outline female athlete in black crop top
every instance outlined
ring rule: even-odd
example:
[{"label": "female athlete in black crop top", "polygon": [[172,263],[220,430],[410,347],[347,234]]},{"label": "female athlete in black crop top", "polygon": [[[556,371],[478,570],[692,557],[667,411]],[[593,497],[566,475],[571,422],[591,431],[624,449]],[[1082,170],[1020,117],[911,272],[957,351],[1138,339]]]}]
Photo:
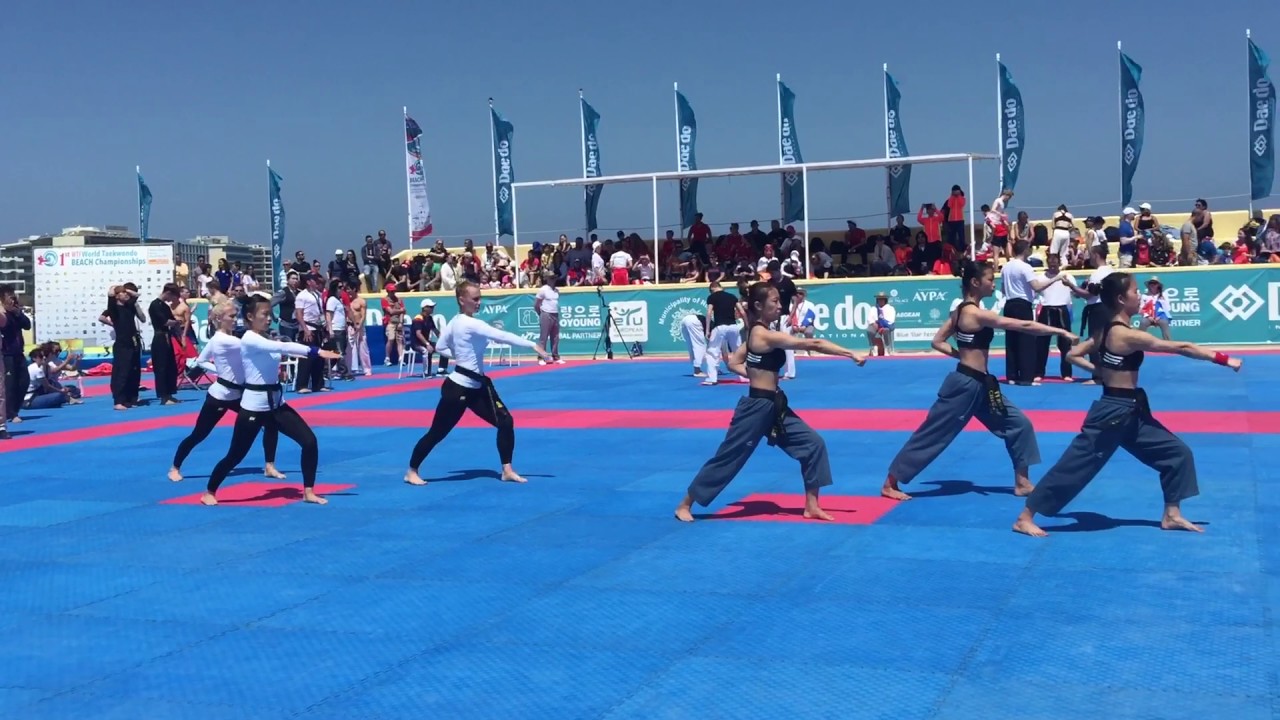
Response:
[{"label": "female athlete in black crop top", "polygon": [[1180,502],[1199,493],[1192,450],[1152,416],[1146,394],[1138,385],[1139,372],[1146,351],[1169,353],[1217,363],[1238,371],[1242,365],[1240,359],[1204,349],[1192,343],[1166,341],[1131,326],[1132,318],[1139,314],[1141,301],[1136,283],[1128,273],[1115,272],[1103,279],[1100,298],[1111,320],[1100,336],[1082,342],[1067,355],[1071,362],[1091,372],[1095,366],[1085,358],[1095,348],[1099,353],[1097,372],[1103,384],[1103,394],[1090,408],[1079,434],[1027,499],[1026,506],[1013,525],[1015,531],[1039,538],[1048,534],[1035,523],[1035,515],[1058,515],[1100,471],[1117,449],[1123,448],[1141,462],[1159,472],[1164,500],[1161,528],[1200,532],[1200,528],[1186,519],[1180,511]]},{"label": "female athlete in black crop top", "polygon": [[[995,329],[1015,330],[1035,335],[1056,335],[1076,340],[1069,331],[1030,321],[1008,318],[982,308],[980,302],[994,293],[993,270],[990,265],[965,262],[962,272],[963,300],[939,329],[932,342],[933,349],[960,360],[957,370],[945,378],[938,398],[924,421],[895,457],[881,490],[882,496],[897,500],[911,499],[898,485],[909,483],[949,446],[972,418],[977,417],[996,435],[1004,440],[1015,470],[1015,494],[1028,495],[1033,488],[1028,476],[1029,465],[1039,462],[1038,446],[1029,420],[1000,393],[998,382],[988,373],[988,355]],[[954,348],[948,342],[953,335],[957,341]]]},{"label": "female athlete in black crop top", "polygon": [[768,283],[755,283],[748,291],[748,329],[746,339],[728,359],[730,371],[749,379],[749,394],[739,400],[725,438],[714,456],[701,468],[675,512],[676,519],[693,522],[692,506],[696,502],[705,507],[715,500],[746,463],[763,437],[800,462],[806,493],[804,517],[810,519],[833,520],[819,505],[819,489],[832,483],[825,441],[787,406],[786,397],[778,388],[778,373],[785,363],[785,350],[807,350],[851,359],[861,367],[867,356],[822,339],[806,338],[772,330],[768,327],[782,316],[778,290]]}]

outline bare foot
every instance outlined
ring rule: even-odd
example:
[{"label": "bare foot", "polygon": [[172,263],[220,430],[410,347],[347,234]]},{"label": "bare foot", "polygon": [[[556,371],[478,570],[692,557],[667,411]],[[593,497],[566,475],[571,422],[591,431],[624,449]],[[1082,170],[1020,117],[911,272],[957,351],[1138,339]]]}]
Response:
[{"label": "bare foot", "polygon": [[[112,408],[117,411],[124,411],[128,409],[128,407],[122,404],[117,404]],[[13,421],[17,421],[16,417]]]},{"label": "bare foot", "polygon": [[184,479],[179,469],[175,466],[170,469],[168,473],[168,479],[173,482],[180,482]]},{"label": "bare foot", "polygon": [[523,483],[527,483],[527,479],[512,471],[504,471],[501,478],[503,482]]},{"label": "bare foot", "polygon": [[892,478],[887,478],[881,490],[881,495],[887,498],[902,501],[910,500],[911,496],[901,491],[896,480]]},{"label": "bare foot", "polygon": [[406,472],[404,478],[404,482],[412,485],[423,486],[429,483],[421,478],[416,470],[411,469]]},{"label": "bare foot", "polygon": [[309,503],[324,505],[328,503],[328,500],[316,494],[313,488],[304,488],[304,502]]},{"label": "bare foot", "polygon": [[817,505],[806,506],[802,516],[806,519],[820,520],[829,522],[834,521],[834,518]]},{"label": "bare foot", "polygon": [[286,479],[287,476],[283,473],[279,471],[273,463],[267,463],[264,467],[263,473],[266,477],[276,479]]},{"label": "bare foot", "polygon": [[1020,497],[1024,497],[1028,496],[1034,491],[1035,487],[1027,478],[1018,478],[1015,482],[1014,495]]},{"label": "bare foot", "polygon": [[687,494],[677,508],[674,514],[677,519],[683,522],[694,522],[694,518],[692,512],[693,499]]},{"label": "bare foot", "polygon": [[1031,519],[1025,519],[1020,517],[1011,528],[1015,531],[1033,537],[1046,537],[1048,533],[1035,524]]},{"label": "bare foot", "polygon": [[200,501],[203,504],[207,506],[215,506],[219,503],[216,498],[213,494],[206,492],[201,496]]},{"label": "bare foot", "polygon": [[1187,520],[1179,514],[1175,515],[1166,514],[1162,519],[1161,524],[1161,528],[1165,530],[1181,530],[1200,533],[1203,533],[1203,529]]}]

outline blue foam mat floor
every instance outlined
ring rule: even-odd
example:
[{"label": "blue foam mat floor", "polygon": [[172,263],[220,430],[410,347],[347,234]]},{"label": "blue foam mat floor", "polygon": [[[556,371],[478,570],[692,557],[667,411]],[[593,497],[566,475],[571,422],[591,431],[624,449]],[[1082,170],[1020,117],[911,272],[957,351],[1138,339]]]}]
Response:
[{"label": "blue foam mat floor", "polygon": [[[1122,453],[1061,517],[1044,520],[1051,537],[1035,541],[1008,530],[1022,503],[1008,492],[1011,475],[1001,443],[983,433],[967,433],[911,487],[920,494],[867,526],[709,520],[683,526],[670,515],[692,476],[721,440],[723,429],[519,429],[516,466],[531,479],[527,487],[499,483],[492,429],[458,429],[424,465],[425,489],[399,482],[418,429],[319,426],[322,485],[353,485],[322,506],[206,507],[160,503],[198,492],[231,434],[221,427],[191,455],[179,486],[164,479],[173,448],[188,429],[185,421],[145,432],[0,453],[0,718],[894,718],[1232,718],[1280,718],[1280,649],[1274,620],[1280,605],[1280,475],[1275,462],[1280,436],[1239,432],[1184,434],[1196,454],[1202,495],[1186,503],[1185,513],[1206,527],[1205,535],[1161,532],[1158,478]],[[515,409],[731,409],[741,389],[699,387],[682,360],[570,364],[498,380],[505,401]],[[873,361],[867,368],[801,358],[800,378],[786,387],[794,408],[926,409],[950,363],[942,359]],[[1152,357],[1142,371],[1156,411],[1270,411],[1280,355],[1256,355],[1239,375],[1177,358]],[[874,496],[906,432],[825,431],[837,483],[825,496]],[[782,452],[763,446],[709,513],[754,493],[800,493],[799,469]],[[174,410],[154,407],[114,414],[107,398],[92,398],[82,407],[36,412],[19,428],[33,435],[159,417]],[[394,412],[434,408],[436,388],[360,399],[347,391],[402,382],[379,374],[323,397],[323,409]],[[1048,385],[1006,390],[1016,404],[1029,410],[1085,410],[1097,388]],[[1039,476],[1065,450],[1070,434],[1041,431]],[[257,449],[227,484],[262,480]],[[297,449],[282,439],[279,466],[298,482]]]}]

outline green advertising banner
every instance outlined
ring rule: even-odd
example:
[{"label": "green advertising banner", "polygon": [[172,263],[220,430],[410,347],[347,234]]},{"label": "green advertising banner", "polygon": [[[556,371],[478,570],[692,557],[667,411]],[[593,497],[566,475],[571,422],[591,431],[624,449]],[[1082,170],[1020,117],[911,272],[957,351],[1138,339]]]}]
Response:
[{"label": "green advertising banner", "polygon": [[[1164,269],[1159,272],[1135,271],[1140,284],[1157,273],[1164,284],[1174,338],[1205,344],[1280,344],[1280,267],[1259,264],[1200,269]],[[679,355],[687,351],[680,324],[685,315],[705,312],[708,291],[704,285],[673,285],[565,289],[560,300],[561,354],[568,356],[591,356],[600,347],[607,307],[615,322],[609,334],[615,343],[638,344],[645,355]],[[817,336],[848,347],[866,347],[866,328],[875,316],[875,295],[885,292],[896,311],[895,347],[900,351],[925,351],[943,320],[960,301],[959,278],[928,276],[802,282],[814,307]],[[539,325],[531,291],[486,291],[478,318],[529,339],[537,340]],[[382,361],[384,339],[380,301],[370,297],[367,321],[369,342],[375,364]],[[452,294],[432,293],[436,314],[450,320],[458,310]],[[201,341],[207,340],[204,303],[195,306]],[[425,295],[402,295],[409,313],[416,314]],[[1004,307],[1000,290],[983,305],[998,312]],[[1073,308],[1073,327],[1078,330],[1084,301],[1077,299]],[[1003,334],[998,332],[993,347],[1003,346]],[[1081,284],[1088,275],[1072,273]]]}]

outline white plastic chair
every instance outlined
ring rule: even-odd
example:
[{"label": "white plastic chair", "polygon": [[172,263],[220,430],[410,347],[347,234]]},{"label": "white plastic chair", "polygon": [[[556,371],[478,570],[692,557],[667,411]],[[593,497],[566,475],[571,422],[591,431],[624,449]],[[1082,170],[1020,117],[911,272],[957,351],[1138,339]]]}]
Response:
[{"label": "white plastic chair", "polygon": [[295,357],[285,357],[281,359],[280,367],[281,369],[281,384],[287,389],[295,385],[298,369],[299,359]]},{"label": "white plastic chair", "polygon": [[509,344],[501,343],[492,343],[488,345],[486,353],[486,365],[498,365],[503,364],[503,357],[505,352],[506,364],[511,365],[513,349]]},{"label": "white plastic chair", "polygon": [[417,350],[410,348],[406,348],[400,353],[399,367],[397,379],[404,378],[407,368],[407,375],[413,378],[417,362],[418,356]]}]

